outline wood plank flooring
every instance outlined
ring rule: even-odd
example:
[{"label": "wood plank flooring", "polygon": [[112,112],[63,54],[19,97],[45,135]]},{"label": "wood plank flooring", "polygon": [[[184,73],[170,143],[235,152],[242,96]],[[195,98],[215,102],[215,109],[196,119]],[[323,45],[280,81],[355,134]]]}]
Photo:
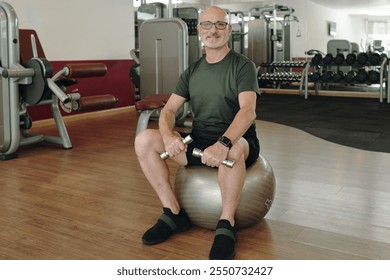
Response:
[{"label": "wood plank flooring", "polygon": [[[133,145],[138,114],[132,107],[66,118],[66,123],[74,148],[67,151],[56,145],[43,143],[19,148],[19,158],[0,162],[0,259],[56,259],[117,259],[140,260],[155,259],[207,259],[214,232],[196,227],[185,233],[174,236],[164,243],[154,246],[141,245],[142,233],[153,224],[161,212],[161,205],[142,174],[135,155]],[[264,220],[256,226],[240,231],[236,259],[258,260],[262,259],[279,260],[390,259],[390,154],[364,151],[327,142],[294,128],[257,120],[257,128],[261,143],[262,154],[269,160],[275,172],[277,187],[274,204]],[[52,120],[33,123],[32,133],[56,134]],[[170,163],[172,180],[178,166]]]}]

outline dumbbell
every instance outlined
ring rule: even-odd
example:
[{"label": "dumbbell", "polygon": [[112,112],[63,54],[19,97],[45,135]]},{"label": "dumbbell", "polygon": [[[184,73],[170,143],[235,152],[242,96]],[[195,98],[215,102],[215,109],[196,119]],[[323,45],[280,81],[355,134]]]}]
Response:
[{"label": "dumbbell", "polygon": [[[193,140],[190,135],[189,135],[185,137],[182,141],[184,144],[188,144],[192,142]],[[164,160],[165,160],[170,157],[169,156],[169,155],[167,151],[163,152],[161,155],[160,153],[160,158]]]},{"label": "dumbbell", "polygon": [[[194,148],[193,152],[192,153],[193,156],[199,158],[201,158],[203,155],[203,151],[197,148]],[[236,161],[232,160],[226,159],[228,160],[224,160],[223,159],[222,164],[230,168],[232,168],[235,162]]]},{"label": "dumbbell", "polygon": [[330,53],[328,53],[322,60],[323,64],[327,65],[331,64],[331,63],[333,60],[333,55]]},{"label": "dumbbell", "polygon": [[346,58],[346,62],[349,66],[350,65],[354,64],[357,58],[356,54],[354,53],[350,53],[348,54],[347,54]]}]

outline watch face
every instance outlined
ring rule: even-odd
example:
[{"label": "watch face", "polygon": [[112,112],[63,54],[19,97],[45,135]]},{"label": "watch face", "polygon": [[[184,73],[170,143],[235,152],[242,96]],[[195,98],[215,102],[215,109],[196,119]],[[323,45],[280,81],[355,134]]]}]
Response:
[{"label": "watch face", "polygon": [[223,137],[222,142],[223,140],[224,144],[229,145],[230,144],[230,140],[225,137]]},{"label": "watch face", "polygon": [[219,140],[223,145],[230,148],[232,147],[231,140],[228,138],[224,136],[222,136]]}]

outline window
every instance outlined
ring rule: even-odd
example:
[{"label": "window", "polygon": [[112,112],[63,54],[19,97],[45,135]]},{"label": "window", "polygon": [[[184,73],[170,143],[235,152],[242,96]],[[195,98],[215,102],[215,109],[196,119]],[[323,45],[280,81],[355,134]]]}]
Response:
[{"label": "window", "polygon": [[390,54],[390,21],[369,21],[367,22],[368,30],[368,39],[366,45],[367,51],[369,50],[384,53],[389,56]]}]

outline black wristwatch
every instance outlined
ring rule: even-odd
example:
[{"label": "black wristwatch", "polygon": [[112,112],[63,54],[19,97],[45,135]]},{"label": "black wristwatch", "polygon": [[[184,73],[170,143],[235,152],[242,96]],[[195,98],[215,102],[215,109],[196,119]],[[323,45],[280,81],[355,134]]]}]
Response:
[{"label": "black wristwatch", "polygon": [[226,136],[222,136],[218,138],[218,141],[223,145],[229,148],[230,149],[232,148],[232,144],[231,140],[227,137]]}]

